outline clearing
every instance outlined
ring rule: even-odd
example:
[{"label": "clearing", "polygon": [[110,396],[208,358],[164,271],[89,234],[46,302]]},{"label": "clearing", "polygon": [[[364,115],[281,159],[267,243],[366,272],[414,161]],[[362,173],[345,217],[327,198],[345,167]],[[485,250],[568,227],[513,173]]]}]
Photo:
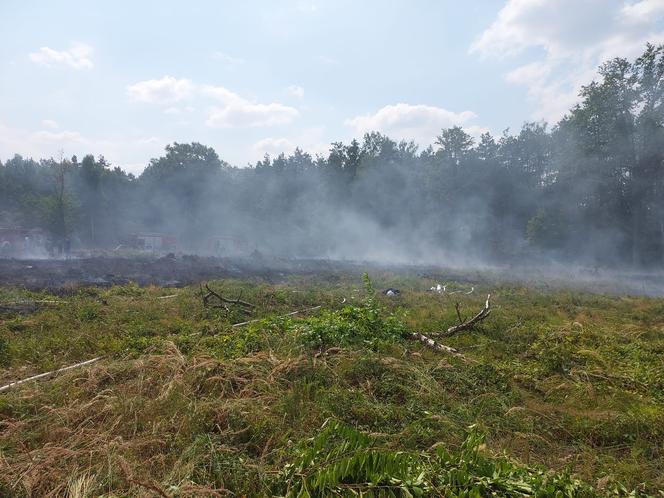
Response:
[{"label": "clearing", "polygon": [[[32,381],[0,391],[0,496],[349,496],[363,492],[365,496],[623,496],[655,496],[664,486],[664,299],[605,295],[574,289],[548,288],[458,275],[372,269],[369,283],[355,267],[316,274],[303,272],[277,273],[279,280],[256,273],[209,282],[210,289],[231,301],[238,299],[252,306],[209,299],[205,307],[198,284],[173,288],[127,284],[90,287],[55,276],[52,284],[31,281],[31,290],[17,289],[18,276],[0,288],[0,385],[98,357],[103,359],[38,381]],[[492,313],[476,327],[439,340],[434,334],[458,323],[456,302],[464,319],[479,312],[490,292]],[[459,356],[436,351],[408,338],[415,331],[460,351]],[[400,295],[388,297],[379,291],[388,288],[400,289]],[[439,283],[447,286],[444,294],[427,290]],[[35,283],[52,290],[35,290]]]}]

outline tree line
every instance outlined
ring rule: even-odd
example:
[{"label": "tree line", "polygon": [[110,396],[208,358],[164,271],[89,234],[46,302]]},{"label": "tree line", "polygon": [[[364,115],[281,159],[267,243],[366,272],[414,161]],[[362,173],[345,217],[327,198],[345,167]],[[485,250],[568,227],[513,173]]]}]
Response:
[{"label": "tree line", "polygon": [[601,65],[598,79],[581,88],[579,102],[554,126],[538,122],[525,123],[517,134],[506,130],[498,138],[486,133],[475,139],[458,126],[443,129],[433,144],[421,150],[414,142],[398,141],[378,132],[366,133],[361,141],[331,143],[328,155],[314,157],[298,148],[291,155],[267,156],[249,168],[236,168],[223,161],[213,149],[198,143],[168,145],[163,156],[153,159],[138,177],[110,165],[102,156],[34,160],[17,155],[0,165],[0,226],[43,227],[55,241],[72,240],[81,247],[106,248],[119,244],[130,231],[148,230],[176,234],[184,249],[197,250],[212,235],[230,235],[250,241],[257,249],[281,255],[341,257],[395,256],[413,260],[442,259],[510,263],[551,259],[603,266],[661,266],[664,260],[664,46],[648,45],[642,55],[634,60],[616,58]]}]

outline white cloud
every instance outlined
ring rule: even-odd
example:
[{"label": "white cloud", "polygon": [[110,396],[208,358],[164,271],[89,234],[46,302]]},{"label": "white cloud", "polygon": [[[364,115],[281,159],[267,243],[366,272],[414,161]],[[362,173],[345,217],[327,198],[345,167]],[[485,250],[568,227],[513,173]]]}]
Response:
[{"label": "white cloud", "polygon": [[206,121],[206,125],[213,127],[227,128],[242,127],[252,127],[271,126],[287,124],[293,121],[300,114],[295,108],[276,103],[265,104],[253,103],[243,100],[239,100],[230,103],[222,107],[216,107],[211,110]]},{"label": "white cloud", "polygon": [[658,43],[664,41],[664,31],[657,25],[664,12],[664,0],[644,0],[628,2],[621,0],[509,0],[501,10],[493,23],[471,44],[470,51],[484,57],[504,58],[515,56],[531,49],[540,50],[536,61],[518,67],[504,75],[508,82],[525,86],[535,109],[532,118],[557,121],[576,100],[581,86],[596,77],[598,65],[613,57],[634,57],[642,51],[647,42]]},{"label": "white cloud", "polygon": [[191,106],[178,107],[176,106],[172,106],[163,110],[163,113],[169,115],[180,115],[186,113],[190,113],[195,111],[195,108]]},{"label": "white cloud", "polygon": [[68,130],[58,131],[46,130],[30,131],[14,128],[0,121],[0,156],[6,159],[11,157],[15,154],[21,154],[27,157],[45,158],[50,157],[57,157],[60,150],[64,150],[66,156],[76,153],[86,153],[92,151],[94,145],[104,145],[100,142],[94,142],[84,138],[80,132]]},{"label": "white cloud", "polygon": [[[362,115],[348,120],[344,123],[354,129],[356,133],[361,134],[372,131],[380,131],[395,139],[402,139],[413,140],[422,145],[431,144],[442,128],[459,125],[470,129],[469,121],[476,119],[476,114],[471,111],[463,111],[458,113],[434,106],[399,103],[395,105],[388,105],[371,114]],[[473,131],[486,129],[473,125]]]},{"label": "white cloud", "polygon": [[654,16],[662,15],[664,12],[664,0],[644,0],[642,1],[630,4],[625,4],[623,7],[622,12],[626,18],[634,22],[640,22],[647,21]]},{"label": "white cloud", "polygon": [[612,34],[615,30],[615,18],[623,4],[623,0],[508,0],[492,24],[471,46],[471,52],[478,52],[484,56],[510,56],[515,55],[530,47],[541,47],[549,54],[560,57],[582,50],[589,45],[594,45]]},{"label": "white cloud", "polygon": [[93,69],[93,63],[91,57],[94,51],[92,47],[83,43],[73,43],[68,50],[63,50],[59,51],[48,47],[40,47],[38,51],[30,53],[28,57],[34,63],[48,67],[56,65],[65,65],[77,70],[84,69]]},{"label": "white cloud", "polygon": [[252,147],[252,152],[254,157],[261,158],[266,154],[268,154],[273,157],[283,153],[287,154],[293,151],[297,147],[293,142],[286,138],[277,138],[269,137],[258,141]]},{"label": "white cloud", "polygon": [[250,152],[251,161],[261,160],[266,153],[273,157],[275,157],[282,153],[289,155],[298,147],[315,157],[317,155],[327,155],[330,147],[326,135],[324,127],[310,127],[304,129],[290,137],[268,137],[258,141],[252,145]]},{"label": "white cloud", "polygon": [[235,57],[220,51],[214,51],[211,55],[212,59],[231,65],[237,65],[242,64],[246,61],[241,58]]},{"label": "white cloud", "polygon": [[165,76],[160,79],[155,79],[143,81],[127,86],[128,96],[137,101],[155,104],[168,105],[162,112],[171,115],[179,115],[185,112],[191,112],[195,109],[190,106],[182,107],[171,105],[182,101],[196,98],[211,99],[218,103],[209,107],[205,124],[210,127],[221,128],[263,127],[287,124],[299,116],[299,111],[293,107],[278,103],[265,103],[253,102],[222,86],[198,85],[187,79],[179,79],[169,76]]},{"label": "white cloud", "polygon": [[200,89],[201,94],[210,98],[226,103],[228,103],[239,100],[243,100],[239,95],[221,86],[203,85]]},{"label": "white cloud", "polygon": [[195,86],[189,79],[180,79],[170,76],[165,76],[159,79],[146,80],[127,86],[127,93],[134,101],[157,104],[170,104],[178,102],[193,96],[195,90]]},{"label": "white cloud", "polygon": [[61,143],[72,142],[83,143],[85,141],[80,133],[76,131],[67,131],[67,130],[56,132],[43,130],[32,133],[31,137],[40,142],[52,142]]},{"label": "white cloud", "polygon": [[286,90],[289,94],[295,97],[299,98],[303,98],[304,96],[304,89],[302,86],[296,85],[289,85]]},{"label": "white cloud", "polygon": [[[144,137],[120,136],[110,139],[100,139],[72,130],[57,131],[45,130],[30,131],[10,126],[0,120],[0,159],[5,160],[19,154],[28,157],[41,158],[58,157],[61,150],[66,158],[76,154],[79,158],[88,153],[96,155],[101,154],[115,166],[120,166],[128,172],[139,173],[147,166],[147,158],[157,156],[162,152],[164,144],[172,140]],[[137,162],[137,158],[145,158],[145,162],[141,163]]]},{"label": "white cloud", "polygon": [[252,102],[223,87],[206,85],[201,90],[202,94],[217,100],[223,105],[211,108],[205,125],[222,128],[270,126],[288,124],[298,117],[299,113],[295,108],[278,103],[265,104]]},{"label": "white cloud", "polygon": [[161,144],[164,142],[159,138],[154,136],[150,136],[150,137],[141,138],[136,140],[135,143],[142,145]]},{"label": "white cloud", "polygon": [[47,128],[54,129],[58,129],[59,127],[59,123],[54,120],[49,119],[46,119],[42,120],[42,125]]}]

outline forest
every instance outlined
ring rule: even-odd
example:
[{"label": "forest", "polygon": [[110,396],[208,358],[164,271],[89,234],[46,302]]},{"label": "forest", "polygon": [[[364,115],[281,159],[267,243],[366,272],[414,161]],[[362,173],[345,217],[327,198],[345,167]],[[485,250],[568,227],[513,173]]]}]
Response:
[{"label": "forest", "polygon": [[105,249],[118,246],[130,232],[144,230],[174,234],[182,251],[203,252],[207,238],[220,234],[246,240],[255,250],[280,256],[344,258],[462,264],[508,264],[553,261],[599,267],[660,267],[664,261],[664,45],[648,45],[636,60],[613,59],[600,66],[598,79],[583,87],[578,102],[558,123],[528,122],[517,132],[507,129],[497,136],[486,133],[474,138],[457,126],[441,130],[434,143],[425,148],[375,131],[349,143],[332,142],[327,155],[314,157],[298,148],[292,154],[267,157],[247,167],[231,166],[213,148],[197,143],[171,143],[163,156],[152,159],[140,176],[135,176],[97,155],[33,159],[17,155],[0,163],[0,227],[43,228],[55,246],[69,240],[73,248]]}]

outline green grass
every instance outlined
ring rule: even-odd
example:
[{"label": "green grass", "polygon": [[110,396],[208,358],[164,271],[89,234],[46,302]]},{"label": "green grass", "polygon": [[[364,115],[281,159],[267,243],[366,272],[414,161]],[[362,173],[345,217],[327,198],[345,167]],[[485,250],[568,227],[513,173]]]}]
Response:
[{"label": "green grass", "polygon": [[[658,497],[664,480],[664,300],[529,288],[488,283],[477,284],[474,294],[440,295],[423,291],[435,283],[429,279],[385,273],[373,276],[375,288],[400,287],[402,296],[390,299],[368,288],[359,275],[344,275],[324,281],[301,277],[279,286],[256,281],[211,282],[213,288],[256,304],[253,316],[202,307],[198,286],[175,290],[131,285],[106,289],[71,289],[61,297],[0,288],[0,302],[41,299],[58,300],[27,316],[0,316],[0,384],[102,355],[107,357],[97,364],[0,394],[0,496],[41,496],[48,493],[86,496],[193,496],[294,494],[314,475],[301,464],[311,457],[327,463],[316,468],[327,476],[311,496],[366,490],[400,495],[497,496],[551,496],[627,496],[632,491]],[[488,292],[492,294],[492,314],[477,328],[440,341],[463,352],[464,359],[435,352],[402,337],[406,331],[432,333],[456,323],[455,301],[466,316],[478,312]],[[328,465],[333,454],[354,463],[347,474]],[[318,305],[322,310],[284,318],[280,315]],[[253,317],[261,319],[241,328],[230,325]],[[320,445],[322,453],[306,454],[312,446]]]}]

